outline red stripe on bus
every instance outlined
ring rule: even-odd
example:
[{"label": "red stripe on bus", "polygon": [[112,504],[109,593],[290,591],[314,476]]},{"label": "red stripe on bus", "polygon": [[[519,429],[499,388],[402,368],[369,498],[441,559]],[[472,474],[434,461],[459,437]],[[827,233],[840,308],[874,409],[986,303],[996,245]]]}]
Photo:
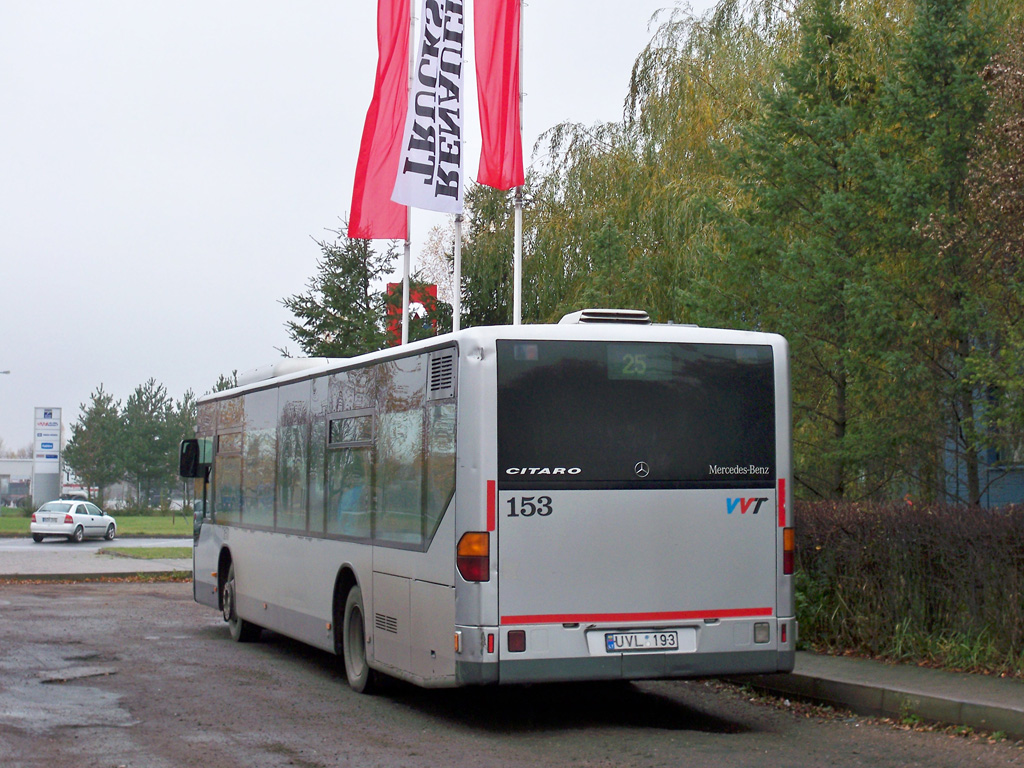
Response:
[{"label": "red stripe on bus", "polygon": [[774,610],[770,607],[756,607],[752,608],[730,609],[703,611],[689,611],[633,613],[585,614],[560,614],[503,616],[499,622],[503,625],[530,624],[586,623],[595,622],[607,623],[697,620],[727,618],[746,618],[772,616]]},{"label": "red stripe on bus", "polygon": [[778,511],[779,527],[783,529],[786,525],[786,481],[783,477],[778,480]]},{"label": "red stripe on bus", "polygon": [[487,483],[487,532],[493,532],[496,528],[496,481],[490,479]]}]

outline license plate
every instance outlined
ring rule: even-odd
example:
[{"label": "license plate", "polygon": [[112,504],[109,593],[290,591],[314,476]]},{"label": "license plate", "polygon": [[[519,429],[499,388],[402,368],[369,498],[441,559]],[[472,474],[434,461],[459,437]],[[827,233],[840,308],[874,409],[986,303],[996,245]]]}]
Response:
[{"label": "license plate", "polygon": [[605,633],[605,645],[607,653],[638,652],[664,650],[677,650],[679,646],[678,635],[675,630],[656,632]]},{"label": "license plate", "polygon": [[42,517],[42,522],[47,523],[55,523],[58,521],[56,517]]}]

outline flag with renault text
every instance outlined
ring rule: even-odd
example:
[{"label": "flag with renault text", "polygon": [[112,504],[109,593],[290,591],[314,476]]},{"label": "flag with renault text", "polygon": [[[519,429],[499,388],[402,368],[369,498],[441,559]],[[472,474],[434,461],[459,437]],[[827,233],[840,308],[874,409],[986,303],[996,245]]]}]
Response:
[{"label": "flag with renault text", "polygon": [[399,159],[406,116],[409,57],[410,0],[379,0],[377,19],[378,60],[373,97],[366,115],[355,176],[347,236],[356,238],[406,239],[408,227],[407,208],[391,200],[395,169]]},{"label": "flag with renault text", "polygon": [[461,213],[463,209],[463,47],[465,24],[463,0],[423,0],[419,44],[415,51],[402,151],[394,181],[393,202],[418,208],[450,213]]},{"label": "flag with renault text", "polygon": [[520,50],[521,0],[474,0],[475,50],[478,95],[481,131],[481,154],[477,183],[505,190],[524,184],[524,174],[520,117]]}]

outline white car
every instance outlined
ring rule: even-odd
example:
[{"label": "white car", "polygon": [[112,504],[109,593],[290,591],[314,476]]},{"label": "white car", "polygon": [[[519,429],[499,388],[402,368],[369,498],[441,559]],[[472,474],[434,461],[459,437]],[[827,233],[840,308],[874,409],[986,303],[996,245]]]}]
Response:
[{"label": "white car", "polygon": [[30,530],[33,540],[38,543],[43,541],[45,536],[62,536],[73,542],[79,542],[87,537],[104,538],[111,541],[116,535],[116,523],[114,518],[90,502],[69,499],[46,502],[31,517]]}]

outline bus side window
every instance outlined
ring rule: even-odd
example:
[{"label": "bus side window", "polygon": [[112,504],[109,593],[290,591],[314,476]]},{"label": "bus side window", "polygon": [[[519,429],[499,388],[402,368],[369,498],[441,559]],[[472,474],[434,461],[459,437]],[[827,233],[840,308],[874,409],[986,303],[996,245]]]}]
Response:
[{"label": "bus side window", "polygon": [[372,533],[372,516],[371,449],[367,447],[329,449],[327,475],[327,506],[328,512],[327,533],[358,538],[369,538]]},{"label": "bus side window", "polygon": [[422,541],[422,509],[423,429],[424,409],[409,410],[381,415],[377,443],[377,522],[374,536],[380,542],[419,546]]},{"label": "bus side window", "polygon": [[455,486],[456,444],[456,404],[451,402],[431,406],[427,411],[427,439],[424,470],[426,475],[423,526],[424,544],[429,544],[446,509],[454,493]]}]

